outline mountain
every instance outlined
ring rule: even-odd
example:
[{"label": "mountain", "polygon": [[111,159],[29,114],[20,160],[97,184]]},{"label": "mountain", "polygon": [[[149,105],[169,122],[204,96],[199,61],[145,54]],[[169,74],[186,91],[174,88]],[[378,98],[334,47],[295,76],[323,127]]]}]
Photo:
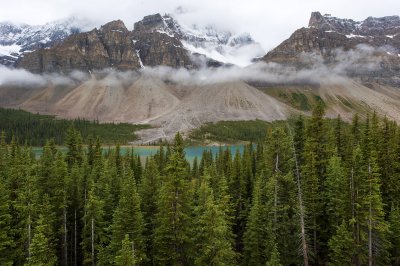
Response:
[{"label": "mountain", "polygon": [[73,34],[89,30],[92,26],[89,21],[75,17],[70,17],[68,18],[47,23],[44,25],[36,25],[18,24],[7,22],[0,22],[0,64],[8,66],[13,66],[16,62],[23,54],[39,49],[46,49],[60,42],[72,34]]},{"label": "mountain", "polygon": [[259,57],[265,53],[259,44],[254,41],[248,33],[234,34],[228,31],[221,31],[212,26],[201,27],[194,25],[187,26],[180,23],[171,15],[154,14],[147,16],[134,24],[134,29],[130,32],[122,21],[118,20],[107,23],[98,29],[97,28],[87,31],[89,23],[79,20],[75,17],[46,24],[42,26],[17,25],[9,23],[0,23],[0,63],[7,66],[23,68],[35,73],[52,72],[68,73],[75,69],[85,71],[107,68],[115,68],[119,70],[131,70],[149,66],[163,65],[173,67],[197,68],[204,65],[209,66],[219,66],[227,64],[248,65],[254,57]]},{"label": "mountain", "polygon": [[176,34],[182,42],[184,47],[193,54],[201,54],[206,56],[206,57],[225,64],[231,64],[241,66],[248,66],[254,58],[258,58],[265,54],[259,43],[255,42],[249,33],[243,33],[235,34],[229,31],[223,30],[219,30],[214,26],[210,25],[204,26],[199,26],[195,24],[190,26],[179,23],[172,17],[166,14],[163,18],[166,23],[166,27],[163,29],[171,34]]},{"label": "mountain", "polygon": [[[322,15],[318,12],[312,12],[308,27],[304,27],[295,31],[290,37],[264,56],[263,59],[266,62],[272,62],[294,66],[298,68],[307,68],[318,62],[315,57],[319,57],[325,65],[333,67],[350,59],[349,66],[346,66],[346,75],[360,78],[364,83],[373,82],[377,82],[394,86],[400,86],[400,20],[399,16],[391,16],[379,18],[370,17],[363,21],[358,22],[350,19],[342,19],[334,17],[330,15]],[[311,61],[306,59],[308,55],[312,55]],[[372,68],[366,68],[369,64]],[[363,66],[361,68],[353,66]]]},{"label": "mountain", "polygon": [[17,63],[17,67],[26,69],[34,73],[52,72],[67,73],[74,71],[72,70],[90,71],[94,69],[101,69],[109,67],[115,67],[120,70],[135,69],[140,68],[140,60],[134,49],[134,46],[130,38],[130,33],[126,28],[122,21],[113,21],[97,29],[87,32],[75,34],[68,37],[63,41],[48,49],[41,49],[25,54]]}]

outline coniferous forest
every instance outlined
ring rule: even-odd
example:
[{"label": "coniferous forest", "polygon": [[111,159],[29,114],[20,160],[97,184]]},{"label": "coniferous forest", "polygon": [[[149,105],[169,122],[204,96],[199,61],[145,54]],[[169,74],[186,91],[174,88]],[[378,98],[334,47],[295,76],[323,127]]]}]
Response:
[{"label": "coniferous forest", "polygon": [[91,121],[83,119],[77,119],[71,120],[63,119],[59,119],[51,115],[34,114],[23,110],[5,109],[0,107],[0,132],[4,131],[6,135],[6,141],[9,143],[14,136],[15,141],[21,144],[26,144],[33,146],[44,146],[47,139],[53,139],[57,145],[61,145],[65,143],[65,132],[72,126],[79,131],[84,143],[88,143],[93,136],[99,136],[101,140],[107,144],[117,142],[124,144],[137,139],[134,131],[151,127],[147,125],[136,125],[125,123],[99,123],[99,121]]},{"label": "coniferous forest", "polygon": [[270,265],[400,265],[400,128],[393,122],[374,114],[362,119],[355,115],[350,125],[339,118],[335,120],[324,119],[324,108],[319,104],[308,119],[299,117],[293,125],[282,124],[268,130],[265,139],[247,146],[243,153],[232,154],[229,150],[221,148],[217,155],[207,152],[190,163],[185,159],[183,140],[178,133],[172,145],[161,147],[157,154],[142,161],[132,154],[121,156],[118,145],[113,151],[103,155],[99,141],[84,148],[79,130],[69,130],[65,142],[69,152],[63,154],[57,150],[54,141],[50,140],[46,143],[42,157],[36,160],[28,146],[21,146],[14,140],[6,142],[4,133],[0,140],[0,265]]}]

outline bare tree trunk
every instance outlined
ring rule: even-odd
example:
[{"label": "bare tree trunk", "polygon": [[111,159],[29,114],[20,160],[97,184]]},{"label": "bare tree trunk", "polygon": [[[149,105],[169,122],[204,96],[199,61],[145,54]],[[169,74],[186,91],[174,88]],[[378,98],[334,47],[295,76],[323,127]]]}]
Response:
[{"label": "bare tree trunk", "polygon": [[316,219],[314,216],[313,225],[313,243],[314,255],[316,259],[318,259],[318,255],[317,242],[317,227],[316,229],[317,225]]},{"label": "bare tree trunk", "polygon": [[292,142],[292,147],[294,156],[296,172],[297,181],[298,195],[300,218],[301,235],[302,247],[304,266],[308,266],[309,265],[308,254],[308,248],[307,246],[306,235],[304,217],[304,207],[302,197],[302,193],[300,179],[300,172],[299,170],[297,156],[295,147],[293,139],[289,125],[287,125]]},{"label": "bare tree trunk", "polygon": [[372,212],[371,193],[371,171],[371,167],[369,162],[368,169],[369,177],[368,175],[369,181],[369,194],[370,198],[369,207],[369,213],[368,232],[368,258],[369,266],[372,266],[373,264],[372,244]]},{"label": "bare tree trunk", "polygon": [[[359,245],[361,241],[360,240],[360,224],[357,218],[356,221],[356,240],[357,246]],[[355,202],[358,202],[358,186],[355,190]],[[357,255],[357,258],[356,265],[360,265],[359,257]],[[358,215],[356,209],[355,213],[356,217]]]},{"label": "bare tree trunk", "polygon": [[76,210],[75,208],[74,215],[74,265],[76,266],[77,264],[77,217]]},{"label": "bare tree trunk", "polygon": [[67,238],[67,213],[65,208],[64,207],[63,212],[64,216],[63,214],[64,222],[63,220],[64,226],[64,245],[65,261],[65,265],[68,265],[68,255]]},{"label": "bare tree trunk", "polygon": [[134,261],[134,266],[136,264],[135,261],[135,254],[134,241],[132,241],[132,257]]},{"label": "bare tree trunk", "polygon": [[28,261],[30,261],[31,253],[30,247],[31,243],[31,216],[29,212],[28,219]]},{"label": "bare tree trunk", "polygon": [[94,220],[92,217],[91,222],[91,254],[92,262],[92,266],[95,266],[95,258],[94,241]]},{"label": "bare tree trunk", "polygon": [[[352,216],[353,220],[355,217],[355,207],[354,190],[354,169],[353,166],[351,170],[350,185],[351,202]],[[353,234],[354,232],[354,223],[353,225]]]},{"label": "bare tree trunk", "polygon": [[[355,217],[355,199],[354,180],[354,168],[353,166],[351,170],[350,183],[350,190],[351,204],[352,218],[354,221]],[[357,239],[357,235],[356,228],[354,223],[352,223],[353,239]],[[353,261],[355,265],[358,265],[358,258],[357,256],[353,256]]]},{"label": "bare tree trunk", "polygon": [[277,195],[278,191],[278,182],[277,178],[279,171],[278,164],[279,166],[279,154],[277,153],[276,157],[275,174],[276,172],[275,178],[274,195],[274,227],[276,227],[277,223],[277,203],[278,199]]},{"label": "bare tree trunk", "polygon": [[84,192],[84,222],[85,226],[87,223],[86,219],[87,215],[86,207],[87,199],[87,192],[85,187]]}]

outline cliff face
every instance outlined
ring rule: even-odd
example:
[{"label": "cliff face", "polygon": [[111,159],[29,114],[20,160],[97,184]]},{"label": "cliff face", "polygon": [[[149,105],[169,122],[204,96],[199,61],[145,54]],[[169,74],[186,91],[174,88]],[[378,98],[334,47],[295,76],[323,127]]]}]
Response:
[{"label": "cliff face", "polygon": [[87,71],[112,67],[123,70],[140,68],[139,59],[134,51],[134,47],[130,39],[130,33],[126,28],[122,21],[114,21],[102,26],[99,30],[95,29],[89,32],[72,35],[68,37],[65,41],[51,48],[37,50],[31,53],[27,53],[17,64],[18,67],[27,69],[34,73],[51,72],[56,72],[67,73],[73,70],[78,70]]},{"label": "cliff face", "polygon": [[71,35],[87,31],[93,28],[91,24],[88,20],[82,19],[75,17],[70,17],[68,18],[49,22],[43,25],[32,25],[8,22],[0,22],[0,64],[13,67],[18,60],[25,53],[39,49],[44,49],[52,47],[61,42]]},{"label": "cliff face", "polygon": [[144,66],[152,66],[163,65],[173,67],[183,67],[190,68],[195,67],[189,57],[188,52],[183,46],[178,37],[166,30],[166,26],[163,17],[159,14],[145,17],[142,21],[136,23],[133,31],[128,31],[123,22],[119,20],[108,23],[104,25],[99,29],[95,29],[89,32],[71,35],[62,42],[50,48],[37,50],[33,52],[25,54],[17,63],[17,67],[27,69],[34,73],[53,72],[67,73],[76,70],[89,71],[97,69],[112,68],[120,70],[133,70],[138,69]]},{"label": "cliff face", "polygon": [[349,71],[348,75],[361,77],[364,81],[376,81],[391,85],[400,86],[399,76],[400,70],[400,18],[396,16],[377,18],[370,17],[361,22],[357,22],[350,19],[341,19],[326,15],[322,16],[319,12],[313,12],[310,19],[308,27],[296,30],[290,37],[263,57],[264,61],[291,65],[299,68],[308,67],[310,63],[303,60],[305,54],[312,54],[321,56],[323,63],[330,65],[334,65],[338,63],[342,60],[343,52],[360,49],[360,45],[367,46],[373,50],[363,57],[357,59],[359,63],[375,61],[378,69],[363,72],[356,70]]},{"label": "cliff face", "polygon": [[[134,24],[134,29],[130,32],[121,21],[113,21],[99,28],[83,33],[66,31],[55,41],[48,42],[45,46],[32,46],[36,42],[32,41],[31,50],[15,46],[16,51],[10,51],[4,56],[0,55],[0,63],[7,66],[25,68],[35,73],[50,72],[57,72],[66,73],[76,69],[84,71],[105,68],[114,68],[120,70],[132,70],[147,66],[155,66],[162,65],[176,68],[183,67],[189,69],[205,66],[237,65],[244,66],[251,64],[252,60],[266,54],[260,45],[253,40],[249,34],[243,33],[238,34],[220,30],[210,25],[206,27],[193,25],[189,26],[181,24],[170,15],[155,14],[147,16]],[[18,29],[2,27],[0,22],[0,49],[2,44],[2,32],[6,35],[11,34],[17,35]],[[20,32],[19,39],[26,40],[30,36]],[[48,35],[38,34],[44,38],[38,39],[40,45]]]},{"label": "cliff face", "polygon": [[193,68],[194,66],[189,57],[188,52],[183,46],[180,40],[180,36],[171,30],[166,23],[164,18],[159,14],[144,17],[142,21],[135,23],[133,32],[132,33],[132,39],[135,44],[135,48],[140,57],[143,65],[153,66],[162,65],[178,68],[177,67]]}]

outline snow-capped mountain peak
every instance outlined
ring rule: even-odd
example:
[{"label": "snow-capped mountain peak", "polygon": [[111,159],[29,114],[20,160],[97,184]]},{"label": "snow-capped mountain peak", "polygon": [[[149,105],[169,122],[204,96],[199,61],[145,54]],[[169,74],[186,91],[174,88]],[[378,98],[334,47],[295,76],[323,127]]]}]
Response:
[{"label": "snow-capped mountain peak", "polygon": [[[242,66],[246,66],[251,64],[252,60],[265,54],[260,45],[254,41],[248,33],[238,33],[220,29],[214,25],[201,26],[193,24],[187,25],[179,21],[179,15],[164,14],[166,15],[154,14],[145,17],[134,24],[133,36],[132,43],[136,42],[135,35],[152,33],[165,34],[172,38],[176,39],[176,45],[192,54],[197,58],[199,54],[204,56],[212,62]],[[75,17],[68,18],[47,23],[43,25],[34,26],[25,24],[17,24],[4,22],[0,24],[0,64],[11,66],[15,66],[17,61],[23,57],[25,53],[41,49],[48,49],[61,42],[72,34],[88,31],[94,28],[94,24],[82,19]]]},{"label": "snow-capped mountain peak", "polygon": [[195,24],[190,25],[186,25],[178,21],[173,15],[167,14],[162,17],[169,29],[163,29],[171,34],[176,34],[181,40],[184,47],[192,53],[202,54],[209,58],[223,63],[244,66],[251,64],[252,60],[265,54],[265,51],[262,49],[260,44],[256,43],[248,33],[244,33],[236,34],[232,32],[218,29],[218,27],[214,25],[207,25],[202,27]]},{"label": "snow-capped mountain peak", "polygon": [[21,57],[24,52],[32,51],[41,48],[47,48],[64,39],[74,33],[82,32],[91,29],[92,25],[89,21],[75,17],[67,17],[69,18],[54,21],[41,25],[35,25],[21,24],[6,22],[0,22],[0,63],[7,65],[13,65],[20,55]]}]

